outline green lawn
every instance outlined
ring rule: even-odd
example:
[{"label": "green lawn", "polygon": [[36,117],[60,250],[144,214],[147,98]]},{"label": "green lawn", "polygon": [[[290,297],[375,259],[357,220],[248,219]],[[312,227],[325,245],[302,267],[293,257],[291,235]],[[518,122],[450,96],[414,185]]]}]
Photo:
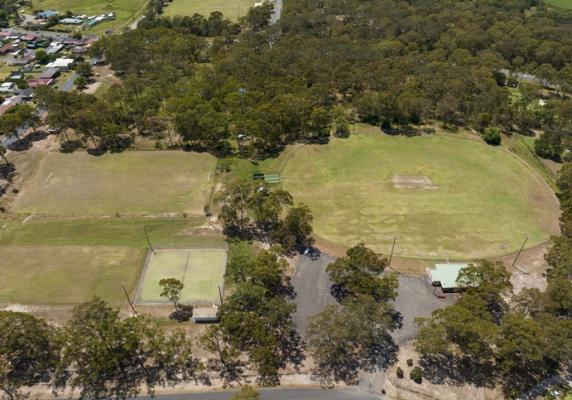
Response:
[{"label": "green lawn", "polygon": [[[346,139],[334,139],[327,145],[307,145],[290,147],[277,159],[265,161],[258,167],[239,163],[238,173],[247,176],[255,170],[282,173],[282,186],[292,193],[296,201],[307,203],[313,211],[315,232],[324,239],[343,246],[349,246],[362,241],[379,252],[389,253],[393,236],[398,236],[396,254],[423,258],[458,259],[506,254],[517,250],[526,236],[529,246],[545,241],[557,230],[558,202],[551,189],[538,174],[503,148],[494,148],[481,143],[452,136],[392,137],[381,134],[378,129],[361,127],[359,134]],[[399,184],[405,178],[405,185]]]},{"label": "green lawn", "polygon": [[546,3],[555,7],[566,9],[572,9],[572,0],[546,0]]},{"label": "green lawn", "polygon": [[178,15],[185,16],[191,16],[196,13],[206,16],[209,16],[211,12],[216,11],[222,12],[226,18],[236,20],[240,17],[246,15],[249,8],[253,6],[256,0],[173,0],[165,9],[164,14],[167,16],[174,16]]},{"label": "green lawn", "polygon": [[224,248],[225,244],[221,236],[200,227],[205,221],[199,218],[147,219],[120,219],[116,218],[96,219],[51,219],[33,218],[25,222],[16,219],[0,220],[0,304],[16,303],[49,305],[60,304],[75,304],[89,299],[96,294],[116,305],[124,304],[125,298],[120,284],[124,282],[129,292],[134,292],[147,252],[147,244],[143,226],[147,228],[153,246],[174,248],[179,247],[190,248],[195,247]]},{"label": "green lawn", "polygon": [[33,9],[52,9],[64,13],[69,10],[77,14],[96,15],[113,12],[116,14],[116,20],[102,23],[90,29],[89,32],[94,33],[101,33],[108,29],[112,29],[117,30],[129,25],[132,22],[143,12],[148,0],[34,0],[33,5]]},{"label": "green lawn", "polygon": [[133,151],[120,154],[108,154],[98,157],[82,152],[72,154],[48,153],[41,167],[22,189],[10,211],[17,213],[40,214],[57,216],[114,215],[118,213],[122,215],[161,215],[175,213],[202,214],[206,202],[211,189],[211,178],[217,161],[211,155],[180,152],[163,152],[157,151],[139,152]]},{"label": "green lawn", "polygon": [[226,267],[226,249],[197,249],[185,250],[180,249],[176,250],[157,250],[155,254],[151,254],[136,300],[141,303],[166,303],[165,299],[160,296],[162,290],[159,284],[160,280],[166,278],[175,278],[181,280],[185,285],[181,295],[181,302],[188,304],[211,304],[219,302],[219,284],[222,291],[223,278]]},{"label": "green lawn", "polygon": [[12,66],[2,63],[0,63],[0,81],[4,81],[11,73],[13,71],[17,69],[16,67]]}]

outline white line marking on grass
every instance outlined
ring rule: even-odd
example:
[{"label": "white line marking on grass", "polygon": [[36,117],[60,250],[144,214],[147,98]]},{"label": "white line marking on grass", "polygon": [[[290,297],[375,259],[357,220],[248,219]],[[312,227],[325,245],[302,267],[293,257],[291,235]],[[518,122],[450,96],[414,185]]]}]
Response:
[{"label": "white line marking on grass", "polygon": [[182,281],[184,284],[188,267],[188,263],[191,253],[191,251],[188,251],[187,254],[187,258],[185,264],[184,270],[183,273]]},{"label": "white line marking on grass", "polygon": [[33,214],[29,216],[22,221],[22,224],[24,224],[31,220],[34,216],[36,214]]}]

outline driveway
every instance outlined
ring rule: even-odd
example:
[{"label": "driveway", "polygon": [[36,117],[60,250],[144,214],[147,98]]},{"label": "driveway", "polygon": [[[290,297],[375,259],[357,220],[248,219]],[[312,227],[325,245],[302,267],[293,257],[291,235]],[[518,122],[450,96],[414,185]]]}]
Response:
[{"label": "driveway", "polygon": [[433,295],[433,288],[426,283],[423,278],[407,275],[399,275],[399,283],[398,296],[394,303],[396,309],[400,312],[403,317],[403,325],[401,329],[394,332],[392,335],[397,344],[401,344],[416,338],[418,328],[415,322],[415,318],[422,317],[429,317],[433,311],[447,306],[453,303],[454,299],[451,296],[446,299],[440,299]]},{"label": "driveway", "polygon": [[[330,282],[326,269],[327,265],[334,261],[334,257],[322,253],[316,260],[306,256],[300,256],[293,282],[297,295],[294,301],[297,305],[297,312],[292,316],[302,338],[306,341],[307,337],[307,329],[310,318],[324,310],[328,305],[337,303],[330,293]],[[416,317],[429,317],[434,310],[445,307],[453,303],[454,298],[440,299],[433,295],[431,287],[420,277],[400,274],[398,296],[394,303],[396,308],[401,314],[403,318],[403,327],[392,334],[396,343],[402,344],[415,338],[418,328],[414,321]]]},{"label": "driveway", "polygon": [[335,299],[330,295],[330,288],[331,284],[326,269],[327,265],[333,262],[336,258],[322,253],[322,255],[314,259],[310,257],[301,255],[294,275],[293,282],[297,295],[294,301],[297,306],[297,310],[293,317],[295,323],[302,338],[306,341],[307,337],[306,332],[310,318],[324,310],[327,306],[336,303]]},{"label": "driveway", "polygon": [[68,92],[72,90],[73,90],[76,78],[79,76],[74,72],[65,83],[62,87],[61,91]]}]

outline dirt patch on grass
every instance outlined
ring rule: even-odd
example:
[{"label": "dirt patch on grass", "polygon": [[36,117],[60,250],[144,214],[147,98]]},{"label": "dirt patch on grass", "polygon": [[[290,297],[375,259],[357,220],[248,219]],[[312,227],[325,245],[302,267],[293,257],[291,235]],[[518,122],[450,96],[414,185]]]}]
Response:
[{"label": "dirt patch on grass", "polygon": [[438,189],[438,186],[434,185],[432,181],[429,177],[425,176],[413,175],[407,175],[397,174],[392,176],[392,183],[395,189],[412,189],[429,190],[433,190]]}]

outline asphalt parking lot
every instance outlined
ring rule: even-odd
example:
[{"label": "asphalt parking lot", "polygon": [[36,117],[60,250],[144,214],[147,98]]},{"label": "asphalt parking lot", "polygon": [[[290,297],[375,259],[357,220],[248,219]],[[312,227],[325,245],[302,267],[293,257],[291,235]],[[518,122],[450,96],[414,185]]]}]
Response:
[{"label": "asphalt parking lot", "polygon": [[[297,311],[294,317],[294,321],[303,339],[307,339],[306,332],[310,318],[324,310],[329,304],[335,304],[335,300],[330,293],[330,283],[326,268],[336,258],[323,254],[314,259],[306,256],[300,256],[293,282],[297,295],[294,301],[297,305]],[[399,345],[415,338],[418,328],[415,322],[415,317],[429,317],[433,311],[453,303],[454,298],[440,299],[433,295],[431,287],[420,277],[405,275],[399,275],[399,294],[395,302],[396,309],[403,315],[403,325],[401,329],[393,333],[393,337]]]}]

